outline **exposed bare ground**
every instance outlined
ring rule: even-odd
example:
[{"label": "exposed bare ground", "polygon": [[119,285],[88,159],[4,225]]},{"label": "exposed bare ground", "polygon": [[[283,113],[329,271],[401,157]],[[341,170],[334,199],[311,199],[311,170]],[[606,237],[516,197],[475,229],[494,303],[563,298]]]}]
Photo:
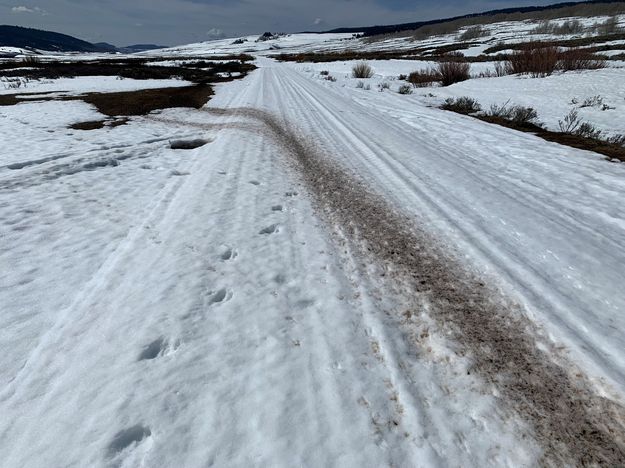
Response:
[{"label": "exposed bare ground", "polygon": [[[307,188],[322,218],[332,226],[338,225],[357,249],[383,266],[391,280],[411,285],[406,296],[426,294],[432,306],[431,314],[441,326],[450,330],[459,348],[457,352],[471,357],[473,365],[471,370],[498,389],[502,405],[506,405],[531,425],[536,439],[544,449],[542,464],[546,466],[576,465],[581,466],[625,466],[625,408],[620,403],[598,395],[582,372],[559,356],[556,363],[554,356],[537,348],[536,328],[523,314],[519,307],[505,298],[444,251],[428,232],[394,210],[362,183],[317,151],[311,141],[303,137],[275,116],[257,109],[242,108],[238,109],[208,109],[212,114],[242,117],[249,123],[226,123],[224,127],[268,132],[284,149]],[[221,128],[217,125],[196,124],[202,128]],[[185,122],[168,121],[182,125],[196,125]]]}]

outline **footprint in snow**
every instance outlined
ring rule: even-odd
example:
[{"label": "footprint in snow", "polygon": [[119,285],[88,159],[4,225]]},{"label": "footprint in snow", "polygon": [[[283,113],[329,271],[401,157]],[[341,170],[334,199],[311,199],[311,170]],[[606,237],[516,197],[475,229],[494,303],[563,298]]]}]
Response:
[{"label": "footprint in snow", "polygon": [[260,182],[256,180],[252,180],[248,182],[253,185],[258,186],[260,185]]},{"label": "footprint in snow", "polygon": [[220,256],[221,260],[224,261],[229,261],[233,260],[238,256],[238,252],[231,248],[227,248]]},{"label": "footprint in snow", "polygon": [[279,225],[277,224],[273,224],[259,231],[259,234],[263,235],[267,235],[275,233],[279,231]]},{"label": "footprint in snow", "polygon": [[229,301],[233,296],[233,293],[224,288],[223,288],[211,294],[211,296],[208,303],[212,305],[222,303]]},{"label": "footprint in snow", "polygon": [[107,453],[111,458],[122,452],[129,447],[137,445],[147,438],[151,436],[151,431],[149,427],[139,424],[120,431],[116,434],[108,446]]},{"label": "footprint in snow", "polygon": [[277,212],[283,211],[283,206],[281,205],[274,205],[276,206],[272,206],[272,211]]},{"label": "footprint in snow", "polygon": [[142,351],[139,356],[138,361],[149,360],[155,359],[160,356],[166,351],[167,345],[167,341],[164,337],[160,337],[144,347]]}]

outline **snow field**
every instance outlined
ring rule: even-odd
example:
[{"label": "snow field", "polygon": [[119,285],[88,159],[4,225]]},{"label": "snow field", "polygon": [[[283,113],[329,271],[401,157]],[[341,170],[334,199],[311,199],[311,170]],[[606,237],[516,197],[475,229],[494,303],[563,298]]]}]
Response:
[{"label": "snow field", "polygon": [[[392,77],[427,66],[425,62],[371,61],[376,73],[370,91],[356,89],[350,63],[282,64],[260,58],[260,68],[244,80],[220,85],[208,107],[227,111],[172,109],[133,119],[125,126],[88,131],[67,130],[68,123],[103,118],[92,107],[78,101],[30,103],[0,108],[0,194],[0,302],[6,307],[0,319],[0,413],[0,457],[7,466],[274,466],[525,466],[537,464],[542,452],[527,426],[502,405],[497,389],[468,374],[471,359],[457,354],[445,331],[431,319],[425,298],[407,297],[402,285],[383,281],[376,265],[352,251],[340,226],[327,226],[319,219],[282,145],[245,108],[263,109],[283,118],[327,155],[411,219],[428,228],[449,251],[516,301],[541,330],[541,347],[564,347],[570,358],[591,376],[599,393],[619,400],[625,388],[624,302],[620,290],[624,273],[625,215],[620,203],[625,169],[594,154],[547,143],[535,137],[432,108],[448,96],[476,93],[483,105],[506,102],[508,94],[535,107],[548,126],[565,113],[569,99],[601,94],[614,109],[583,108],[579,113],[608,132],[619,132],[620,68],[530,80],[514,77],[472,80],[448,88],[416,89],[412,96],[397,95]],[[321,46],[317,35],[279,39],[290,51],[344,46],[339,37]],[[135,83],[57,81],[51,91],[81,92]],[[175,54],[239,51],[222,41],[168,51]],[[172,150],[169,141],[199,139],[209,143],[192,151]],[[337,82],[323,81],[320,70],[329,70]],[[391,81],[391,91],[378,92],[376,84]]]},{"label": "snow field", "polygon": [[[0,452],[6,466],[151,466],[257,465],[360,466],[364,464],[436,464],[516,465],[530,463],[541,453],[529,436],[520,444],[516,437],[528,430],[515,417],[498,407],[491,390],[466,373],[463,360],[455,360],[433,324],[423,338],[424,361],[416,361],[381,310],[398,308],[398,300],[360,271],[359,261],[332,244],[293,175],[285,169],[284,150],[246,116],[214,116],[202,111],[172,109],[113,128],[80,133],[83,142],[58,158],[41,162],[47,134],[43,124],[23,144],[19,169],[1,168],[0,187],[4,194],[0,224],[6,247],[0,253],[2,269],[0,300],[6,306],[2,326],[2,370]],[[220,86],[211,106],[234,108],[257,101],[265,74],[255,73],[252,79]],[[191,151],[171,151],[168,140],[209,139],[209,144]],[[43,152],[28,160],[29,149]],[[50,118],[49,129],[59,130]]]},{"label": "snow field", "polygon": [[[476,99],[487,112],[491,105],[520,105],[534,108],[538,114],[538,120],[551,130],[560,131],[559,123],[571,110],[577,110],[580,118],[593,124],[607,136],[625,134],[625,68],[610,67],[606,69],[559,73],[541,79],[515,75],[487,78],[475,78],[446,87],[434,86],[413,89],[413,95],[402,97],[411,103],[416,100],[427,106],[440,106],[445,99],[466,96]],[[435,62],[400,60],[374,60],[366,62],[373,68],[374,77],[364,80],[352,78],[351,73],[353,67],[358,61],[319,63],[287,64],[292,68],[305,73],[311,78],[323,81],[325,86],[332,89],[340,88],[353,89],[362,81],[371,88],[369,92],[379,91],[381,84],[386,83],[391,86],[386,92],[396,92],[404,82],[397,79],[400,74],[407,75],[413,71],[423,70],[437,66]],[[494,64],[490,62],[471,63],[471,74],[475,76],[482,72],[494,72]],[[319,72],[327,70],[337,82],[328,82]],[[584,101],[593,99],[596,95],[600,101],[584,107]],[[369,91],[359,88],[357,96]]]}]

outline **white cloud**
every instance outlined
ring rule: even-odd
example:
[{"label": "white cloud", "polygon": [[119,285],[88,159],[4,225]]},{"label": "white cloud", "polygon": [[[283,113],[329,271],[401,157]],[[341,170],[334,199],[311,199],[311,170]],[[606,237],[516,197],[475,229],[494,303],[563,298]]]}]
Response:
[{"label": "white cloud", "polygon": [[34,14],[47,15],[48,13],[44,10],[38,7],[32,7],[32,8],[25,6],[15,6],[10,9],[14,13],[27,13]]},{"label": "white cloud", "polygon": [[324,23],[324,20],[321,18],[316,18],[313,22],[314,25],[319,25]]}]

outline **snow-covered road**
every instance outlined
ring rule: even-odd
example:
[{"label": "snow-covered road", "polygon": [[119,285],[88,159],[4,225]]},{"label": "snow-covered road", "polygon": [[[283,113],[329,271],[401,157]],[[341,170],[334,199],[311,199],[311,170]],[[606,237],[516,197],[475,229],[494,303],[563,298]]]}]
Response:
[{"label": "snow-covered road", "polygon": [[418,105],[414,97],[333,87],[278,65],[265,64],[266,82],[274,83],[272,99],[265,99],[266,109],[278,112],[313,137],[322,148],[351,172],[364,179],[371,188],[439,235],[442,242],[472,263],[475,268],[497,280],[527,306],[528,312],[558,341],[563,341],[587,365],[625,392],[625,297],[622,293],[622,281],[625,276],[625,209],[619,200],[625,191],[625,166],[606,163],[601,156],[545,142],[535,137]]},{"label": "snow-covered road", "polygon": [[[470,360],[407,287],[380,276],[386,270],[354,248],[349,227],[319,214],[319,196],[270,124],[280,125],[370,188],[372,193],[435,239],[454,257],[509,297],[558,343],[563,343],[604,394],[625,389],[624,298],[618,294],[625,266],[625,214],[617,196],[625,190],[625,170],[583,153],[457,115],[427,108],[397,95],[333,89],[284,65],[260,59],[261,68],[244,80],[221,85],[208,111],[170,110],[115,129],[94,130],[86,153],[80,149],[50,160],[40,155],[14,170],[0,163],[2,266],[0,280],[1,324],[0,455],[4,466],[146,466],[518,466],[535,464],[545,446],[514,408],[501,403],[501,393],[472,370]],[[180,136],[211,139],[208,145],[189,152],[171,151],[165,142]],[[29,161],[27,149],[23,156],[5,155],[12,164]],[[111,138],[133,143],[112,147]]]}]

